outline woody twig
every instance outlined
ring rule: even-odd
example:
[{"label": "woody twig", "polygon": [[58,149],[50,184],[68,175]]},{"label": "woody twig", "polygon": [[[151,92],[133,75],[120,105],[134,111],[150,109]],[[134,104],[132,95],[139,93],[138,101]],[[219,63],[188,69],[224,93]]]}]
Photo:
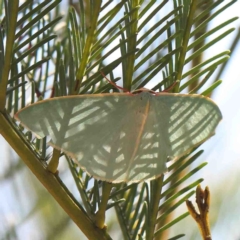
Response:
[{"label": "woody twig", "polygon": [[210,198],[210,192],[207,186],[204,191],[203,189],[202,189],[200,185],[199,185],[196,190],[196,202],[199,210],[199,214],[196,210],[193,205],[191,201],[187,200],[186,203],[188,210],[191,215],[197,223],[201,233],[202,237],[203,240],[212,240],[211,234],[210,232],[209,219],[208,214],[209,216]]}]

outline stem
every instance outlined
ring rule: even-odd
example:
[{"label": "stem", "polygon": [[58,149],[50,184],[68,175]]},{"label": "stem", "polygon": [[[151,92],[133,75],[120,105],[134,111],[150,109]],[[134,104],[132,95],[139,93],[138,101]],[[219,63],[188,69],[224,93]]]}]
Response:
[{"label": "stem", "polygon": [[[8,7],[12,7],[9,10],[9,16],[11,16],[9,19],[9,25],[7,31],[6,50],[4,58],[4,66],[2,71],[2,76],[0,76],[0,110],[3,111],[5,107],[6,99],[6,95],[8,79],[9,74],[11,66],[12,58],[13,47],[15,39],[15,33],[17,20],[18,10],[19,0],[14,0],[16,1],[12,1],[12,3],[8,2]],[[7,2],[6,0],[5,3]],[[5,53],[0,53],[3,54]]]},{"label": "stem", "polygon": [[[187,51],[188,44],[190,37],[191,29],[193,24],[193,20],[194,16],[198,1],[192,0],[187,19],[186,24],[187,24],[183,35],[182,47],[179,58],[178,63],[177,72],[178,72],[176,80],[180,80],[182,79],[182,75],[185,62],[185,59]],[[178,83],[175,89],[176,91],[174,92],[179,92],[179,89],[180,83]]]},{"label": "stem", "polygon": [[163,179],[164,175],[162,174],[159,178],[155,179],[150,182],[151,186],[151,196],[149,210],[149,217],[147,223],[146,235],[146,239],[153,239],[155,228],[158,211],[160,199],[161,197],[161,192],[163,181]]},{"label": "stem", "polygon": [[92,11],[92,18],[90,22],[91,23],[88,29],[88,33],[82,57],[82,59],[80,59],[80,64],[77,71],[76,78],[76,82],[77,90],[76,88],[73,94],[78,94],[79,90],[80,90],[83,77],[85,73],[89,58],[91,56],[90,52],[91,54],[92,47],[96,39],[95,33],[97,28],[98,18],[100,11],[102,0],[94,0],[94,5],[90,7]]},{"label": "stem", "polygon": [[88,239],[95,240],[111,240],[110,236],[104,231],[98,228],[96,228],[94,224],[90,219],[85,212],[66,187],[58,176],[46,170],[46,166],[38,159],[35,153],[18,130],[13,122],[6,112],[0,112],[0,132],[2,135],[15,151],[33,173],[48,191],[76,224],[86,236]]},{"label": "stem", "polygon": [[105,220],[105,214],[107,206],[107,204],[112,187],[112,183],[104,182],[103,181],[102,196],[101,202],[99,208],[95,216],[95,223],[98,228],[103,229],[105,225],[104,226]]},{"label": "stem", "polygon": [[132,54],[128,57],[127,61],[127,65],[126,74],[123,84],[125,85],[123,87],[129,91],[131,91],[132,80],[134,71],[135,55],[137,39],[138,24],[139,12],[139,1],[137,0],[132,0],[131,3],[131,10],[135,9],[137,10],[132,12],[130,21],[134,23],[130,25],[130,36],[126,36],[130,39],[128,43],[127,50],[128,53],[132,52]]},{"label": "stem", "polygon": [[46,169],[52,173],[56,173],[57,171],[58,166],[59,162],[60,154],[61,153],[60,150],[54,149],[53,150],[53,154],[51,159],[47,167],[48,168]]},{"label": "stem", "polygon": [[186,201],[187,207],[191,216],[192,216],[198,225],[203,240],[212,240],[211,235],[209,223],[209,217],[210,197],[210,192],[207,186],[204,191],[202,189],[200,185],[197,187],[196,194],[196,201],[199,211],[199,213],[196,211],[191,201]]}]

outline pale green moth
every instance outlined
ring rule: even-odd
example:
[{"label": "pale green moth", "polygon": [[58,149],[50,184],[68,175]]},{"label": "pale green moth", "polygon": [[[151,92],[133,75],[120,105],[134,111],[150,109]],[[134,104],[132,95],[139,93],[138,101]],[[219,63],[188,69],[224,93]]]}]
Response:
[{"label": "pale green moth", "polygon": [[222,117],[219,107],[210,99],[199,95],[191,95],[164,93],[153,93],[147,90],[137,94],[121,93],[91,94],[53,98],[38,102],[27,107],[18,112],[15,117],[27,128],[33,132],[39,139],[49,135],[51,139],[49,144],[63,152],[74,159],[87,173],[97,179],[115,183],[120,182],[137,182],[142,180],[155,178],[165,172],[167,159],[175,160],[184,154],[189,152],[214,134],[215,129]]}]

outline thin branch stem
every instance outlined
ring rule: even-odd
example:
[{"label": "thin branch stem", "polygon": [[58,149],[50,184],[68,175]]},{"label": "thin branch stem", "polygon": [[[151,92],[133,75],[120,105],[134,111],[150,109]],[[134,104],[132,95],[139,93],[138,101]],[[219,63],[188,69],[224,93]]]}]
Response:
[{"label": "thin branch stem", "polygon": [[199,210],[199,214],[196,210],[193,205],[191,201],[187,200],[186,203],[188,210],[190,214],[194,219],[198,225],[199,228],[201,233],[202,237],[203,240],[212,240],[211,235],[209,223],[209,217],[210,197],[210,192],[207,186],[204,191],[203,189],[202,189],[200,185],[199,185],[196,190],[196,202]]},{"label": "thin branch stem", "polygon": [[[5,107],[8,78],[11,66],[12,58],[13,47],[15,38],[15,33],[17,21],[19,0],[17,0],[13,2],[8,4],[11,9],[9,9],[9,12],[11,12],[9,19],[9,26],[7,30],[6,50],[4,60],[4,67],[3,69],[2,76],[0,76],[0,110],[3,110]],[[5,53],[0,53],[3,54]]]},{"label": "thin branch stem", "polygon": [[[187,52],[188,44],[190,37],[191,30],[193,22],[193,20],[198,1],[196,1],[192,0],[187,19],[186,23],[187,23],[183,36],[182,44],[182,48],[180,54],[178,62],[177,71],[178,72],[176,80],[181,80],[182,78],[183,69],[185,62]],[[178,91],[180,84],[181,83],[178,83],[175,89],[178,90],[175,92],[180,92]]]},{"label": "thin branch stem", "polygon": [[99,228],[96,228],[95,225],[79,205],[72,195],[65,186],[57,175],[47,171],[46,166],[39,160],[34,152],[31,148],[26,142],[21,135],[14,124],[11,119],[6,112],[0,112],[0,133],[6,140],[33,173],[48,191],[76,224],[87,237],[88,239],[95,240],[103,239],[104,240],[111,240],[110,236],[104,231]]},{"label": "thin branch stem", "polygon": [[107,208],[107,204],[110,194],[112,187],[112,183],[104,182],[103,181],[102,194],[101,202],[99,208],[95,216],[95,223],[98,228],[103,229],[105,225],[104,226],[105,220],[105,213]]}]

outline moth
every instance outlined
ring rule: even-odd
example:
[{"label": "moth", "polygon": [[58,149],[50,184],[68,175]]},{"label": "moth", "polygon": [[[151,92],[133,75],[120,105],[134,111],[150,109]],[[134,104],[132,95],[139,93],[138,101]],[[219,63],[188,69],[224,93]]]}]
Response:
[{"label": "moth", "polygon": [[50,136],[51,140],[49,144],[53,147],[60,150],[72,158],[89,174],[98,179],[114,183],[121,182],[137,182],[158,177],[167,170],[166,163],[169,158],[175,160],[187,153],[213,135],[222,115],[217,105],[209,98],[199,95],[164,93],[154,93],[146,90],[139,93],[116,93],[90,94],[52,98],[35,103],[20,110],[15,116],[22,124],[39,138]]}]

